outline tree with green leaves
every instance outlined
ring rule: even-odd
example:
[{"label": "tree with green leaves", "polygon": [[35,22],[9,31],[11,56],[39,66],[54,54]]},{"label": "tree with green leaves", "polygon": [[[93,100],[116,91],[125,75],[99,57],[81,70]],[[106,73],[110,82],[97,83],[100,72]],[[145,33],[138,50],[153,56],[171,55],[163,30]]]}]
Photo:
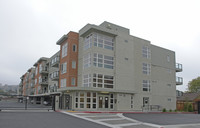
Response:
[{"label": "tree with green leaves", "polygon": [[189,93],[190,92],[196,92],[200,91],[200,77],[196,77],[198,78],[191,80],[193,81],[189,81],[188,86]]}]

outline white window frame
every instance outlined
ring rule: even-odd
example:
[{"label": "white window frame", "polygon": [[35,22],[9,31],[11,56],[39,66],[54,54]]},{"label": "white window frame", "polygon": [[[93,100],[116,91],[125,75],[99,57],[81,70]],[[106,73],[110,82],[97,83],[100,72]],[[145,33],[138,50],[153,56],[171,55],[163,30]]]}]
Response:
[{"label": "white window frame", "polygon": [[142,90],[145,92],[150,92],[150,80],[143,80],[142,85]]},{"label": "white window frame", "polygon": [[61,79],[60,84],[61,82],[60,86],[61,88],[66,87],[67,79]]},{"label": "white window frame", "polygon": [[146,45],[142,47],[142,55],[144,58],[151,59],[151,51],[149,47],[150,46],[146,46]]},{"label": "white window frame", "polygon": [[76,84],[76,78],[72,77],[74,78],[71,78],[71,85],[75,86]]},{"label": "white window frame", "polygon": [[145,63],[143,63],[143,74],[150,75],[151,73],[151,64]]},{"label": "white window frame", "polygon": [[61,74],[67,73],[67,62],[65,62],[61,64]]},{"label": "white window frame", "polygon": [[83,67],[84,69],[90,67],[91,67],[91,53],[89,53],[83,56]]},{"label": "white window frame", "polygon": [[66,56],[67,56],[68,47],[68,43],[66,42],[62,47],[62,58]]},{"label": "white window frame", "polygon": [[76,69],[76,61],[72,61],[72,69]]},{"label": "white window frame", "polygon": [[83,79],[82,86],[85,87],[91,87],[91,74],[83,74],[83,78],[81,79]]}]

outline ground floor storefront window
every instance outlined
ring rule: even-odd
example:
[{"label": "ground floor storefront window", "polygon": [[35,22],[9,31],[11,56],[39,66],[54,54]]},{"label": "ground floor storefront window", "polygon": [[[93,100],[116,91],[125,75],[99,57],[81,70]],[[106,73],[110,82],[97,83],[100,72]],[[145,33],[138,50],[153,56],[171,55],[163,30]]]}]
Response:
[{"label": "ground floor storefront window", "polygon": [[83,109],[112,109],[110,110],[114,109],[114,94],[100,94],[96,92],[85,92],[81,91],[83,92],[75,92],[75,98],[74,96],[75,104],[75,108],[80,109],[78,108]]}]

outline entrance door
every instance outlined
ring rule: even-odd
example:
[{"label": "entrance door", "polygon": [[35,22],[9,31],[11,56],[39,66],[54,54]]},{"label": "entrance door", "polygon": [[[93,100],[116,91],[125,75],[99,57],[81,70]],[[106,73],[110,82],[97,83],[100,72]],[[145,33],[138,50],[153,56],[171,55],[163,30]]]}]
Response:
[{"label": "entrance door", "polygon": [[149,111],[149,97],[143,97],[143,111]]},{"label": "entrance door", "polygon": [[108,109],[109,107],[109,96],[99,96],[99,108],[102,109]]},{"label": "entrance door", "polygon": [[70,95],[65,95],[65,100],[66,106],[65,104],[65,109],[70,109]]}]

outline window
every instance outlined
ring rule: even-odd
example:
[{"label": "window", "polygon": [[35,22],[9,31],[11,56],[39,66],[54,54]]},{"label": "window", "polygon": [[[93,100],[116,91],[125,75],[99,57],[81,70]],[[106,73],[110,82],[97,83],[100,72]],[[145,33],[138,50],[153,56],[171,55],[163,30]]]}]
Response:
[{"label": "window", "polygon": [[94,73],[93,76],[93,87],[104,88],[113,88],[114,85],[113,80],[113,76],[98,74]]},{"label": "window", "polygon": [[61,80],[60,84],[61,82],[60,87],[63,88],[61,87],[66,87],[66,79],[61,79]]},{"label": "window", "polygon": [[100,54],[96,53],[94,53],[93,64],[95,67],[102,67],[110,69],[113,69],[114,61],[113,57]]},{"label": "window", "polygon": [[35,86],[37,83],[37,77],[35,80]]},{"label": "window", "polygon": [[171,56],[167,55],[167,62],[170,62],[170,57]]},{"label": "window", "polygon": [[93,34],[94,40],[94,46],[103,48],[111,50],[115,49],[114,48],[114,41],[113,43],[114,39],[115,38],[104,35],[96,33]]},{"label": "window", "polygon": [[149,75],[151,71],[151,65],[146,63],[143,63],[143,74]]},{"label": "window", "polygon": [[76,69],[76,61],[72,61],[72,69]]},{"label": "window", "polygon": [[68,43],[67,43],[63,45],[62,48],[62,58],[66,56],[67,56]]},{"label": "window", "polygon": [[83,85],[81,86],[86,87],[91,87],[91,74],[84,74],[83,77]]},{"label": "window", "polygon": [[84,45],[84,50],[86,50],[90,48],[91,48],[92,44],[92,34],[91,34],[85,38]]},{"label": "window", "polygon": [[167,86],[171,87],[171,84],[167,84]]},{"label": "window", "polygon": [[76,44],[73,44],[72,50],[74,51],[72,52],[76,52],[77,47]]},{"label": "window", "polygon": [[39,78],[39,83],[43,82],[42,81],[41,75]]},{"label": "window", "polygon": [[38,72],[38,67],[36,67],[35,74],[36,76]]},{"label": "window", "polygon": [[63,74],[67,72],[67,62],[66,62],[62,64],[61,65],[61,73]]},{"label": "window", "polygon": [[151,57],[151,52],[149,47],[147,46],[143,46],[142,50],[142,54],[144,58],[146,58],[150,59]]},{"label": "window", "polygon": [[150,80],[143,80],[142,86],[143,84],[143,91],[148,91],[149,93],[150,89]]},{"label": "window", "polygon": [[39,67],[39,71],[41,74],[42,68],[42,64],[40,64]]},{"label": "window", "polygon": [[87,68],[91,66],[91,54],[89,53],[85,55],[84,54],[83,61],[83,68]]},{"label": "window", "polygon": [[131,95],[131,108],[133,108],[133,95]]},{"label": "window", "polygon": [[113,106],[114,102],[114,95],[112,94],[110,94],[110,108],[113,109],[114,109],[114,104]]},{"label": "window", "polygon": [[84,108],[84,98],[85,100],[84,96],[84,92],[80,92],[80,101],[79,99],[80,103],[80,108]]},{"label": "window", "polygon": [[168,101],[171,102],[173,100],[170,98],[168,98]]},{"label": "window", "polygon": [[75,86],[76,82],[75,80],[77,79],[73,78],[71,80],[71,85]]}]

